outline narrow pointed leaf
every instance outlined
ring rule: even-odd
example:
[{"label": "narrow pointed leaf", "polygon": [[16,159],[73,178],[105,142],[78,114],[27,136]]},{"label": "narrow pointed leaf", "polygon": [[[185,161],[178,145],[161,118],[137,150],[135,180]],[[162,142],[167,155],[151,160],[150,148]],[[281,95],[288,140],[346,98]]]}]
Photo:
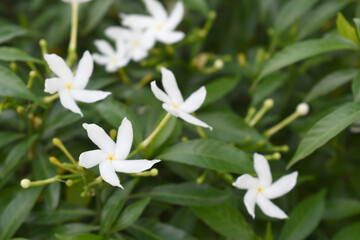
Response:
[{"label": "narrow pointed leaf", "polygon": [[357,33],[354,27],[353,28],[350,24],[341,13],[338,13],[336,22],[338,31],[345,37],[352,41],[357,42],[359,42],[359,37],[358,39]]},{"label": "narrow pointed leaf", "polygon": [[236,86],[240,81],[242,79],[239,77],[223,77],[218,79],[217,79],[205,85],[207,93],[206,98],[202,106],[203,107],[207,106],[213,103],[222,98],[231,92]]},{"label": "narrow pointed leaf", "polygon": [[360,222],[357,222],[350,225],[349,225],[341,230],[334,236],[333,240],[356,240],[360,239]]},{"label": "narrow pointed leaf", "polygon": [[19,37],[27,34],[27,31],[23,28],[19,26],[13,25],[3,25],[1,26],[0,27],[0,44],[4,43],[17,37]]},{"label": "narrow pointed leaf", "polygon": [[360,215],[360,201],[355,199],[352,199],[340,198],[338,199],[334,199],[327,201],[326,210],[325,209],[324,219],[331,220],[340,220],[349,217]]},{"label": "narrow pointed leaf", "polygon": [[9,132],[0,132],[0,148],[15,141],[24,137],[24,134]]},{"label": "narrow pointed leaf", "polygon": [[0,47],[0,60],[3,61],[7,61],[11,62],[16,61],[21,61],[30,62],[41,63],[42,65],[43,61],[42,60],[32,57],[23,51],[19,49],[12,47]]}]

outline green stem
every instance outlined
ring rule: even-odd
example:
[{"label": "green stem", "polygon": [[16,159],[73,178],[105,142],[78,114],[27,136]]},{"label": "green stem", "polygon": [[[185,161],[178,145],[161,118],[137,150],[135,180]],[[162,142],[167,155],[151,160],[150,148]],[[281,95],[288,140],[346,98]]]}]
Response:
[{"label": "green stem", "polygon": [[269,138],[274,134],[281,130],[282,129],[286,126],[288,125],[301,115],[296,110],[295,112],[286,118],[276,125],[272,127],[271,128],[264,132],[264,136],[268,138]]},{"label": "green stem", "polygon": [[68,51],[67,65],[70,66],[76,61],[77,57],[76,50],[77,46],[77,42],[78,22],[78,13],[79,3],[75,1],[71,3],[72,11],[72,18],[71,31],[70,40],[69,44]]}]

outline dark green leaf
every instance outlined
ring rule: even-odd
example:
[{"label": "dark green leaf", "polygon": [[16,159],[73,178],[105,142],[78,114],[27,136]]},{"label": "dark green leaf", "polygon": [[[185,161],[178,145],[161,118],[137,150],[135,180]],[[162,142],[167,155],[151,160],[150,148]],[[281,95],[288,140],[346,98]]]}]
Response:
[{"label": "dark green leaf", "polygon": [[333,240],[356,240],[360,239],[360,222],[356,222],[358,223],[354,223],[346,227],[341,230],[334,236]]},{"label": "dark green leaf", "polygon": [[93,234],[83,233],[85,234],[79,234],[71,236],[63,236],[59,234],[57,234],[55,235],[57,239],[62,240],[101,240],[105,239],[101,236]]},{"label": "dark green leaf", "polygon": [[24,28],[14,25],[3,25],[1,26],[0,27],[0,44],[13,39],[14,38],[25,35],[27,32]]},{"label": "dark green leaf", "polygon": [[239,77],[224,77],[217,79],[205,85],[207,93],[206,99],[202,105],[202,107],[207,106],[213,103],[222,98],[232,91],[240,81],[242,79]]},{"label": "dark green leaf", "polygon": [[182,0],[186,6],[190,9],[192,9],[201,13],[205,16],[207,16],[209,11],[208,5],[206,1],[204,0]]},{"label": "dark green leaf", "polygon": [[253,95],[252,101],[252,105],[256,105],[260,103],[268,97],[285,83],[288,78],[288,74],[282,73],[274,73],[265,78],[258,86],[256,90]]},{"label": "dark green leaf", "polygon": [[87,20],[83,29],[83,33],[85,34],[90,32],[97,26],[107,13],[112,5],[114,1],[115,0],[100,0],[102,1],[97,0],[99,1],[95,1],[91,4],[90,9],[87,13]]},{"label": "dark green leaf", "polygon": [[352,199],[340,198],[338,199],[334,199],[327,202],[324,218],[330,220],[341,220],[341,219],[353,216],[358,215],[360,214],[360,201],[358,200]]},{"label": "dark green leaf", "polygon": [[354,21],[356,26],[356,30],[358,38],[360,38],[360,19],[359,18],[356,18],[352,20]]},{"label": "dark green leaf", "polygon": [[360,100],[360,72],[358,72],[356,76],[353,80],[352,85],[352,89],[354,100],[355,102],[359,102]]},{"label": "dark green leaf", "polygon": [[0,60],[3,61],[7,61],[11,62],[16,61],[21,61],[30,62],[43,63],[43,61],[30,56],[26,53],[19,49],[11,47],[0,47]]},{"label": "dark green leaf", "polygon": [[9,132],[0,132],[0,148],[15,141],[24,137],[24,134]]}]

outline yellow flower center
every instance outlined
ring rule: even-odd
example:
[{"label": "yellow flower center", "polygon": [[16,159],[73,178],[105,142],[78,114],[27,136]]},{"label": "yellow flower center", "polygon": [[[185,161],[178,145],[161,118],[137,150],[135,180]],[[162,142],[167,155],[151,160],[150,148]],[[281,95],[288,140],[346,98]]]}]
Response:
[{"label": "yellow flower center", "polygon": [[112,63],[116,64],[118,61],[118,59],[116,58],[112,58]]},{"label": "yellow flower center", "polygon": [[111,161],[115,160],[115,156],[111,154],[109,154],[107,158],[107,159]]},{"label": "yellow flower center", "polygon": [[73,88],[72,84],[68,83],[67,83],[65,87],[69,90],[71,90]]},{"label": "yellow flower center", "polygon": [[163,25],[159,24],[156,26],[156,30],[160,31],[161,30],[163,29]]},{"label": "yellow flower center", "polygon": [[171,105],[175,108],[179,108],[180,107],[176,104],[174,103]]},{"label": "yellow flower center", "polygon": [[140,45],[139,41],[134,41],[133,43],[134,47],[138,47]]},{"label": "yellow flower center", "polygon": [[258,187],[257,190],[259,194],[263,193],[264,192],[264,188],[262,187]]}]

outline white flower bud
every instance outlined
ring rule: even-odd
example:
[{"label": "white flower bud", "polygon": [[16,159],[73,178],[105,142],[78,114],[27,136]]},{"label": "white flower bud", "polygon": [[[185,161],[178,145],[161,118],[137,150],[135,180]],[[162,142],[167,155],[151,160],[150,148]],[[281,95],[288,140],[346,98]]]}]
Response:
[{"label": "white flower bud", "polygon": [[26,189],[30,187],[31,181],[28,179],[22,179],[20,184],[22,188]]},{"label": "white flower bud", "polygon": [[298,104],[298,105],[296,109],[296,111],[300,116],[304,116],[308,114],[309,110],[309,105],[306,103],[302,103]]},{"label": "white flower bud", "polygon": [[274,102],[273,99],[269,98],[270,99],[266,99],[264,102],[264,107],[268,108],[269,109],[273,107],[274,106]]},{"label": "white flower bud", "polygon": [[222,69],[224,66],[224,61],[220,59],[217,59],[214,63],[214,67],[217,69]]}]

